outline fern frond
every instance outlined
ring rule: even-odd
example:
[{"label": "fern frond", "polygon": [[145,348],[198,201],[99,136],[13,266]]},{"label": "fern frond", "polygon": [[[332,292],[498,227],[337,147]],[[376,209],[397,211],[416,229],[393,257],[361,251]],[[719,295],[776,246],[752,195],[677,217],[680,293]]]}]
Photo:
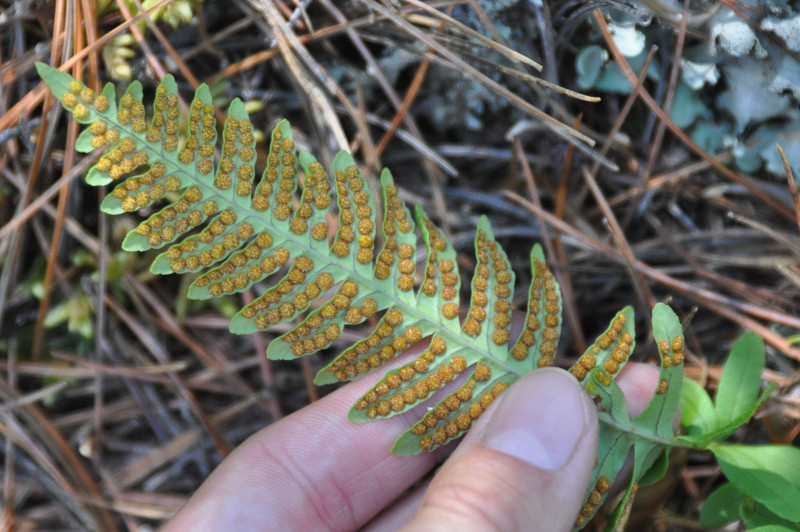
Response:
[{"label": "fern frond", "polygon": [[[187,116],[182,118],[175,80],[168,75],[156,89],[151,120],[146,122],[141,84],[133,82],[117,101],[115,87],[108,83],[99,96],[70,76],[44,64],[36,64],[41,77],[78,122],[90,125],[78,138],[79,151],[107,150],[87,175],[89,185],[115,185],[100,207],[113,215],[161,206],[126,236],[122,246],[129,251],[162,250],[150,268],[157,274],[195,273],[188,297],[200,299],[241,292],[283,270],[283,276],[231,319],[231,332],[246,334],[290,322],[295,325],[268,345],[267,354],[272,359],[294,359],[326,348],[340,337],[344,328],[376,318],[370,332],[350,346],[317,374],[317,384],[355,379],[402,355],[413,345],[423,343],[423,352],[397,369],[390,370],[352,406],[348,418],[356,423],[396,415],[437,397],[439,401],[396,441],[393,453],[412,454],[432,450],[464,434],[497,397],[520,376],[538,367],[554,365],[562,325],[560,289],[548,267],[539,244],[530,253],[531,280],[523,331],[513,342],[510,333],[515,275],[485,216],[478,222],[475,240],[476,267],[470,282],[469,301],[460,301],[463,280],[452,245],[419,205],[412,214],[399,195],[389,170],[381,172],[379,198],[375,198],[351,155],[343,151],[335,156],[330,177],[310,152],[297,153],[288,121],[281,121],[271,134],[265,171],[257,178],[254,128],[238,98],[231,103],[217,143],[218,128],[208,88],[203,85],[195,93]],[[647,472],[675,441],[671,428],[682,376],[682,332],[676,317],[665,305],[657,305],[653,318],[656,338],[662,351],[661,385],[646,411],[632,420],[621,392],[614,379],[635,346],[633,309],[625,308],[570,370],[603,405],[600,454],[587,500],[576,527],[593,516],[632,448],[634,452],[634,475],[626,500],[637,483],[649,480]],[[415,286],[419,228],[424,250],[420,286]],[[456,380],[454,391],[443,397],[440,389]],[[377,220],[378,202],[384,218]]]},{"label": "fern frond", "polygon": [[612,524],[627,520],[627,512],[638,487],[655,481],[663,476],[667,465],[665,449],[678,444],[672,426],[678,406],[685,357],[683,331],[677,316],[666,304],[659,303],[654,307],[652,316],[653,332],[661,357],[660,381],[656,392],[643,412],[631,420],[623,392],[612,378],[625,364],[634,346],[633,311],[629,306],[616,315],[608,328],[569,370],[580,379],[589,393],[600,398],[602,407],[597,463],[593,472],[585,503],[575,525],[576,529],[583,527],[595,514],[606,498],[610,484],[621,473],[629,453],[633,450],[633,470],[630,481],[611,520]]}]

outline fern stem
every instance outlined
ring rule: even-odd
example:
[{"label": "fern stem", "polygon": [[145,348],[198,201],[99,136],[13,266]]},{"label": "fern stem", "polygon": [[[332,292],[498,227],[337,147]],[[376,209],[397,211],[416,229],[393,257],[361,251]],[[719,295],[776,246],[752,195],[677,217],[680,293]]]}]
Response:
[{"label": "fern stem", "polygon": [[674,448],[683,448],[695,450],[703,450],[704,448],[696,444],[690,444],[678,441],[679,440],[665,438],[651,432],[643,431],[632,425],[623,424],[614,419],[608,412],[600,412],[598,417],[600,422],[620,432],[631,434],[637,438],[661,445]]}]

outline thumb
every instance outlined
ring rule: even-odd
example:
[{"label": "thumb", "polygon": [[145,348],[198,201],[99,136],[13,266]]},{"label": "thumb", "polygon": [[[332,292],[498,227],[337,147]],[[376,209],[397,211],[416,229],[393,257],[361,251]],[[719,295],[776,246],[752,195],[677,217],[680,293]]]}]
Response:
[{"label": "thumb", "polygon": [[548,367],[525,375],[506,391],[479,420],[433,479],[417,512],[406,527],[406,531],[491,530],[567,531],[572,529],[584,498],[597,455],[598,422],[594,404],[575,378],[563,370]]}]

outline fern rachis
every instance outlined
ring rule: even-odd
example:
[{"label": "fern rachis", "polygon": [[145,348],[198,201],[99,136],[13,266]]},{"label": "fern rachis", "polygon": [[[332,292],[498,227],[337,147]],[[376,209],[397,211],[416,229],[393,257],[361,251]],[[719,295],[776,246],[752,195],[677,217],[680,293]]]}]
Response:
[{"label": "fern rachis", "polygon": [[[115,87],[108,83],[99,96],[69,75],[39,63],[38,72],[77,121],[89,125],[76,142],[78,151],[107,150],[86,177],[90,185],[116,184],[101,206],[106,213],[117,214],[165,204],[124,238],[123,247],[131,251],[163,249],[151,266],[154,273],[195,273],[188,296],[199,299],[240,292],[283,270],[285,275],[233,317],[230,330],[243,334],[290,322],[296,324],[269,345],[267,355],[274,359],[292,359],[324,349],[341,336],[342,329],[376,317],[378,322],[364,338],[347,348],[316,376],[319,384],[357,378],[402,355],[410,346],[424,341],[425,351],[398,368],[390,370],[350,409],[349,418],[356,423],[406,412],[436,395],[440,400],[395,442],[394,453],[409,454],[431,450],[462,435],[500,393],[527,371],[554,364],[562,324],[560,288],[547,267],[540,245],[533,246],[530,256],[531,278],[523,330],[514,342],[509,338],[515,275],[485,216],[478,223],[475,241],[476,268],[470,283],[469,301],[460,302],[462,280],[452,245],[418,205],[412,214],[401,199],[388,169],[380,177],[382,219],[378,221],[376,201],[351,155],[341,151],[334,159],[331,177],[309,152],[296,153],[288,121],[281,121],[272,132],[265,171],[259,179],[255,174],[255,137],[241,101],[233,100],[219,140],[209,89],[202,85],[196,92],[183,128],[175,81],[168,75],[157,88],[151,120],[146,122],[141,85],[134,81],[117,101]],[[628,360],[636,342],[632,308],[622,310],[570,370],[603,405],[599,455],[585,507],[575,526],[583,526],[605,498],[610,480],[616,478],[630,450],[634,449],[634,474],[625,499],[669,445],[679,445],[671,430],[682,380],[683,342],[681,325],[668,307],[658,304],[653,313],[654,334],[662,356],[661,383],[646,411],[632,420],[614,378]],[[421,272],[417,271],[417,226],[426,252]],[[329,224],[335,200],[338,224],[329,243]],[[438,390],[458,379],[459,387],[445,397]],[[297,194],[299,176],[303,176],[302,194]]]}]

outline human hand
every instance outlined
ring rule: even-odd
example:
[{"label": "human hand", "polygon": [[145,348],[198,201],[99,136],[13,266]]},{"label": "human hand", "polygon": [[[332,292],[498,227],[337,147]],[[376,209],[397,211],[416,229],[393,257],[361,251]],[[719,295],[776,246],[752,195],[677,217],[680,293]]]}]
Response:
[{"label": "human hand", "polygon": [[[498,398],[479,419],[454,451],[452,445],[416,456],[393,456],[390,451],[395,439],[413,423],[409,413],[366,424],[352,424],[345,418],[349,407],[371,386],[369,377],[348,385],[256,433],[229,455],[166,526],[163,531],[350,530],[510,530],[555,531],[571,529],[582,504],[596,458],[598,422],[594,404],[575,379],[563,370],[547,368],[525,375]],[[626,396],[632,417],[644,410],[658,383],[658,369],[643,364],[629,363],[616,379]],[[449,454],[447,460],[431,481],[412,488],[426,473]]]}]

